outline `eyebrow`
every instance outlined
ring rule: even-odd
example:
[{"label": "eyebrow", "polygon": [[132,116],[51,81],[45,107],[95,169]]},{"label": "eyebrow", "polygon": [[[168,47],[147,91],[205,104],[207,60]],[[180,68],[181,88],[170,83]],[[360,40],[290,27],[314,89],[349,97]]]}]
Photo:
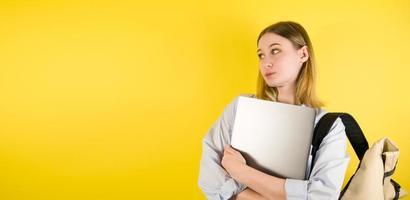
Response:
[{"label": "eyebrow", "polygon": [[[273,43],[268,46],[271,47],[275,45],[281,45],[278,43]],[[260,48],[256,50],[258,51],[257,52],[261,50]]]}]

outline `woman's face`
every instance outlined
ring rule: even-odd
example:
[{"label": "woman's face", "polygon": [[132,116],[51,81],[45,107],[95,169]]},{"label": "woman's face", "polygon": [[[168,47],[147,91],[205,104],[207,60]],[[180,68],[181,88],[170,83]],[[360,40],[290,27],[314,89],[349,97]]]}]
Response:
[{"label": "woman's face", "polygon": [[260,72],[269,87],[279,87],[293,85],[295,84],[296,80],[303,63],[309,58],[306,45],[299,49],[295,49],[290,40],[274,33],[265,33],[260,39],[258,43],[258,48],[257,53],[259,60],[259,66]]}]

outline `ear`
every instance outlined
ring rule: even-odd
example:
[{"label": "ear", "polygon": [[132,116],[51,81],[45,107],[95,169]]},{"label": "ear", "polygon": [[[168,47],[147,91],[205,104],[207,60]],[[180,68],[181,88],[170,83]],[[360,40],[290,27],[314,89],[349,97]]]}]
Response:
[{"label": "ear", "polygon": [[307,50],[307,46],[306,45],[302,47],[298,50],[298,53],[301,63],[303,63],[307,61],[309,57],[309,54]]}]

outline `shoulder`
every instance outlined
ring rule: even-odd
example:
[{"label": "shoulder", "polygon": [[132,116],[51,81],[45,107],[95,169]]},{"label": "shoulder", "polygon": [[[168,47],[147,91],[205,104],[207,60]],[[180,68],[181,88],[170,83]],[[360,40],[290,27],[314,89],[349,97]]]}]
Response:
[{"label": "shoulder", "polygon": [[228,119],[233,119],[236,112],[237,104],[240,96],[241,97],[247,97],[256,98],[256,95],[254,94],[247,93],[243,93],[236,96],[225,106],[224,113],[224,117]]},{"label": "shoulder", "polygon": [[[345,127],[340,117],[338,117],[333,124],[330,129],[329,132],[324,139],[325,140],[339,139],[346,139]],[[322,108],[315,108],[316,112],[315,123],[315,127],[317,124],[320,120],[328,111]]]},{"label": "shoulder", "polygon": [[227,108],[231,110],[235,110],[236,108],[237,103],[240,97],[245,97],[256,98],[256,95],[254,94],[247,93],[244,93],[240,94],[233,98],[229,104],[228,103]]},{"label": "shoulder", "polygon": [[240,96],[247,97],[256,98],[256,95],[255,94],[247,93],[243,93],[238,96],[239,97]]},{"label": "shoulder", "polygon": [[320,119],[327,113],[329,112],[323,108],[314,108],[315,110],[315,117],[316,115],[315,120],[315,126],[316,126]]},{"label": "shoulder", "polygon": [[238,102],[236,101],[240,98],[238,97],[245,97],[256,98],[256,95],[255,94],[247,93],[242,93],[238,95],[234,98],[234,100],[232,101],[236,102]]},{"label": "shoulder", "polygon": [[224,117],[227,118],[231,118],[235,115],[237,104],[240,96],[241,97],[249,97],[254,98],[257,96],[253,94],[243,93],[236,96],[225,106],[224,111]]}]

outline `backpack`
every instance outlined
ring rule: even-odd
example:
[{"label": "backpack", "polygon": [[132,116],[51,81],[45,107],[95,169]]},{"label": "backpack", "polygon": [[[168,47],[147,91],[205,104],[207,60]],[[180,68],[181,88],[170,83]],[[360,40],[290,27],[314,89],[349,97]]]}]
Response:
[{"label": "backpack", "polygon": [[340,117],[345,127],[345,131],[348,139],[354,150],[360,162],[355,172],[350,178],[347,184],[342,190],[339,197],[339,200],[362,199],[398,199],[407,195],[407,192],[395,181],[391,177],[393,174],[396,167],[399,153],[398,147],[386,137],[381,139],[372,145],[370,149],[367,141],[360,127],[354,118],[349,113],[336,113],[328,112],[318,122],[314,130],[314,133],[312,141],[312,165],[310,172],[312,171],[317,151],[323,139],[328,133],[336,119]]}]

